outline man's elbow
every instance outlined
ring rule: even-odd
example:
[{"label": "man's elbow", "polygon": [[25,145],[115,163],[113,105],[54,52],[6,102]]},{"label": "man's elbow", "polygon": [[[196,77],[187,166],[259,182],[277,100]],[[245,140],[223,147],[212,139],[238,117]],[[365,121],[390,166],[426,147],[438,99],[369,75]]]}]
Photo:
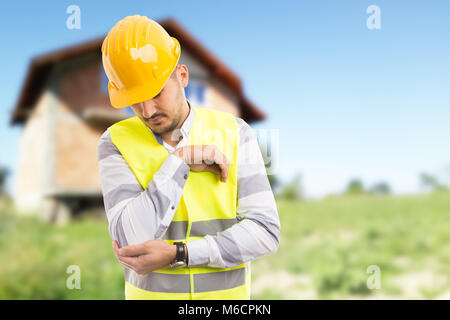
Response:
[{"label": "man's elbow", "polygon": [[273,244],[270,249],[269,254],[275,254],[278,250],[280,242],[280,238],[281,238],[280,234],[280,230],[279,223],[277,227],[272,229],[272,232],[270,232],[273,242]]},{"label": "man's elbow", "polygon": [[280,226],[279,221],[271,220],[250,219],[260,227],[262,232],[267,235],[259,239],[264,243],[265,251],[264,255],[267,255],[276,253],[278,249],[280,241]]},{"label": "man's elbow", "polygon": [[117,241],[119,245],[119,247],[127,246],[128,244],[127,238],[124,231],[122,223],[121,214],[118,214],[115,218],[115,219],[111,221],[109,225],[109,229],[110,235],[112,239]]}]

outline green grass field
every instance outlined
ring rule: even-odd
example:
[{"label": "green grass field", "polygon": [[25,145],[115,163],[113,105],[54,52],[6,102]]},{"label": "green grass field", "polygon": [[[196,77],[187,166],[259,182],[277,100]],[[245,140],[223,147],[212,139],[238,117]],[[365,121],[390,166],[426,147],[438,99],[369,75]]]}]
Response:
[{"label": "green grass field", "polygon": [[[396,197],[358,196],[337,197],[316,201],[295,202],[279,200],[278,205],[282,229],[280,246],[277,254],[260,258],[252,262],[252,298],[258,299],[418,299],[450,298],[450,193]],[[18,216],[11,207],[3,204],[0,209],[0,299],[123,299],[123,270],[113,254],[106,221],[91,218],[80,219],[63,226],[48,225],[30,217]],[[67,268],[71,265],[78,265],[81,271],[81,290],[70,290],[66,288]],[[369,266],[376,266],[380,273],[380,288],[368,289],[367,280],[374,274],[366,272]]]}]

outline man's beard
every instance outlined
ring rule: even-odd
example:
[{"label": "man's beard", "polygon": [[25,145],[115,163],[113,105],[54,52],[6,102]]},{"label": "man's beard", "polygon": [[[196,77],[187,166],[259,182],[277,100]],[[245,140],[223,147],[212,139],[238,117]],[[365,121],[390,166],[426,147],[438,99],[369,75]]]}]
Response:
[{"label": "man's beard", "polygon": [[[152,129],[150,126],[150,128],[153,132],[159,135],[160,135],[173,131],[176,127],[178,123],[177,119],[173,119],[170,124],[170,125],[165,128],[160,129],[156,128]],[[165,116],[162,117],[164,117],[167,119],[169,119]],[[145,119],[147,121],[148,119],[149,118]]]}]

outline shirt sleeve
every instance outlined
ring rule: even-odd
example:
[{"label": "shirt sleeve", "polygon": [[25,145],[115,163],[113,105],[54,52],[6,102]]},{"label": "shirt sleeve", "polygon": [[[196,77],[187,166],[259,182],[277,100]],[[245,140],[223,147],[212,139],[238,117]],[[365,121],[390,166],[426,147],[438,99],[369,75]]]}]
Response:
[{"label": "shirt sleeve", "polygon": [[275,200],[266,172],[263,159],[255,133],[244,120],[236,117],[240,130],[240,140],[238,160],[238,202],[237,215],[238,223],[216,235],[207,235],[201,239],[195,240],[187,243],[189,266],[206,266],[220,268],[233,267],[262,256],[275,253],[278,249],[280,238],[280,223]]},{"label": "shirt sleeve", "polygon": [[109,231],[113,240],[117,240],[120,247],[142,243],[148,240],[158,239],[164,234],[172,220],[181,198],[183,188],[189,174],[189,166],[179,158],[171,154],[166,159],[160,168],[154,175],[145,190],[140,185],[135,176],[117,148],[111,141],[109,130],[105,130],[98,142],[98,158],[100,178],[104,203],[109,225]]}]

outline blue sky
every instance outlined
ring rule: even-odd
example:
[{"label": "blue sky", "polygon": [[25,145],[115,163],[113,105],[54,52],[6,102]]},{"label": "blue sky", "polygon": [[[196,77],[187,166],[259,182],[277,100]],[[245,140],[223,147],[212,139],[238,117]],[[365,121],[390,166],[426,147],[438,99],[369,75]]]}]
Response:
[{"label": "blue sky", "polygon": [[[141,14],[154,19],[173,17],[242,78],[246,96],[268,114],[268,120],[253,128],[278,129],[280,140],[278,160],[280,178],[286,182],[296,173],[301,173],[306,194],[315,197],[342,190],[351,178],[359,177],[368,185],[386,180],[396,193],[418,192],[419,188],[419,173],[425,171],[437,173],[450,163],[450,1],[366,1],[362,0],[348,1],[190,1],[43,1],[35,2],[18,0],[1,5],[0,28],[2,76],[0,80],[0,136],[3,149],[0,164],[10,167],[14,172],[7,184],[10,190],[18,155],[18,139],[22,128],[9,126],[10,113],[17,100],[30,59],[36,55],[103,35],[119,20],[128,15]],[[66,8],[73,3],[81,8],[81,30],[66,29]],[[381,9],[381,30],[368,30],[366,8],[375,4]]]}]

